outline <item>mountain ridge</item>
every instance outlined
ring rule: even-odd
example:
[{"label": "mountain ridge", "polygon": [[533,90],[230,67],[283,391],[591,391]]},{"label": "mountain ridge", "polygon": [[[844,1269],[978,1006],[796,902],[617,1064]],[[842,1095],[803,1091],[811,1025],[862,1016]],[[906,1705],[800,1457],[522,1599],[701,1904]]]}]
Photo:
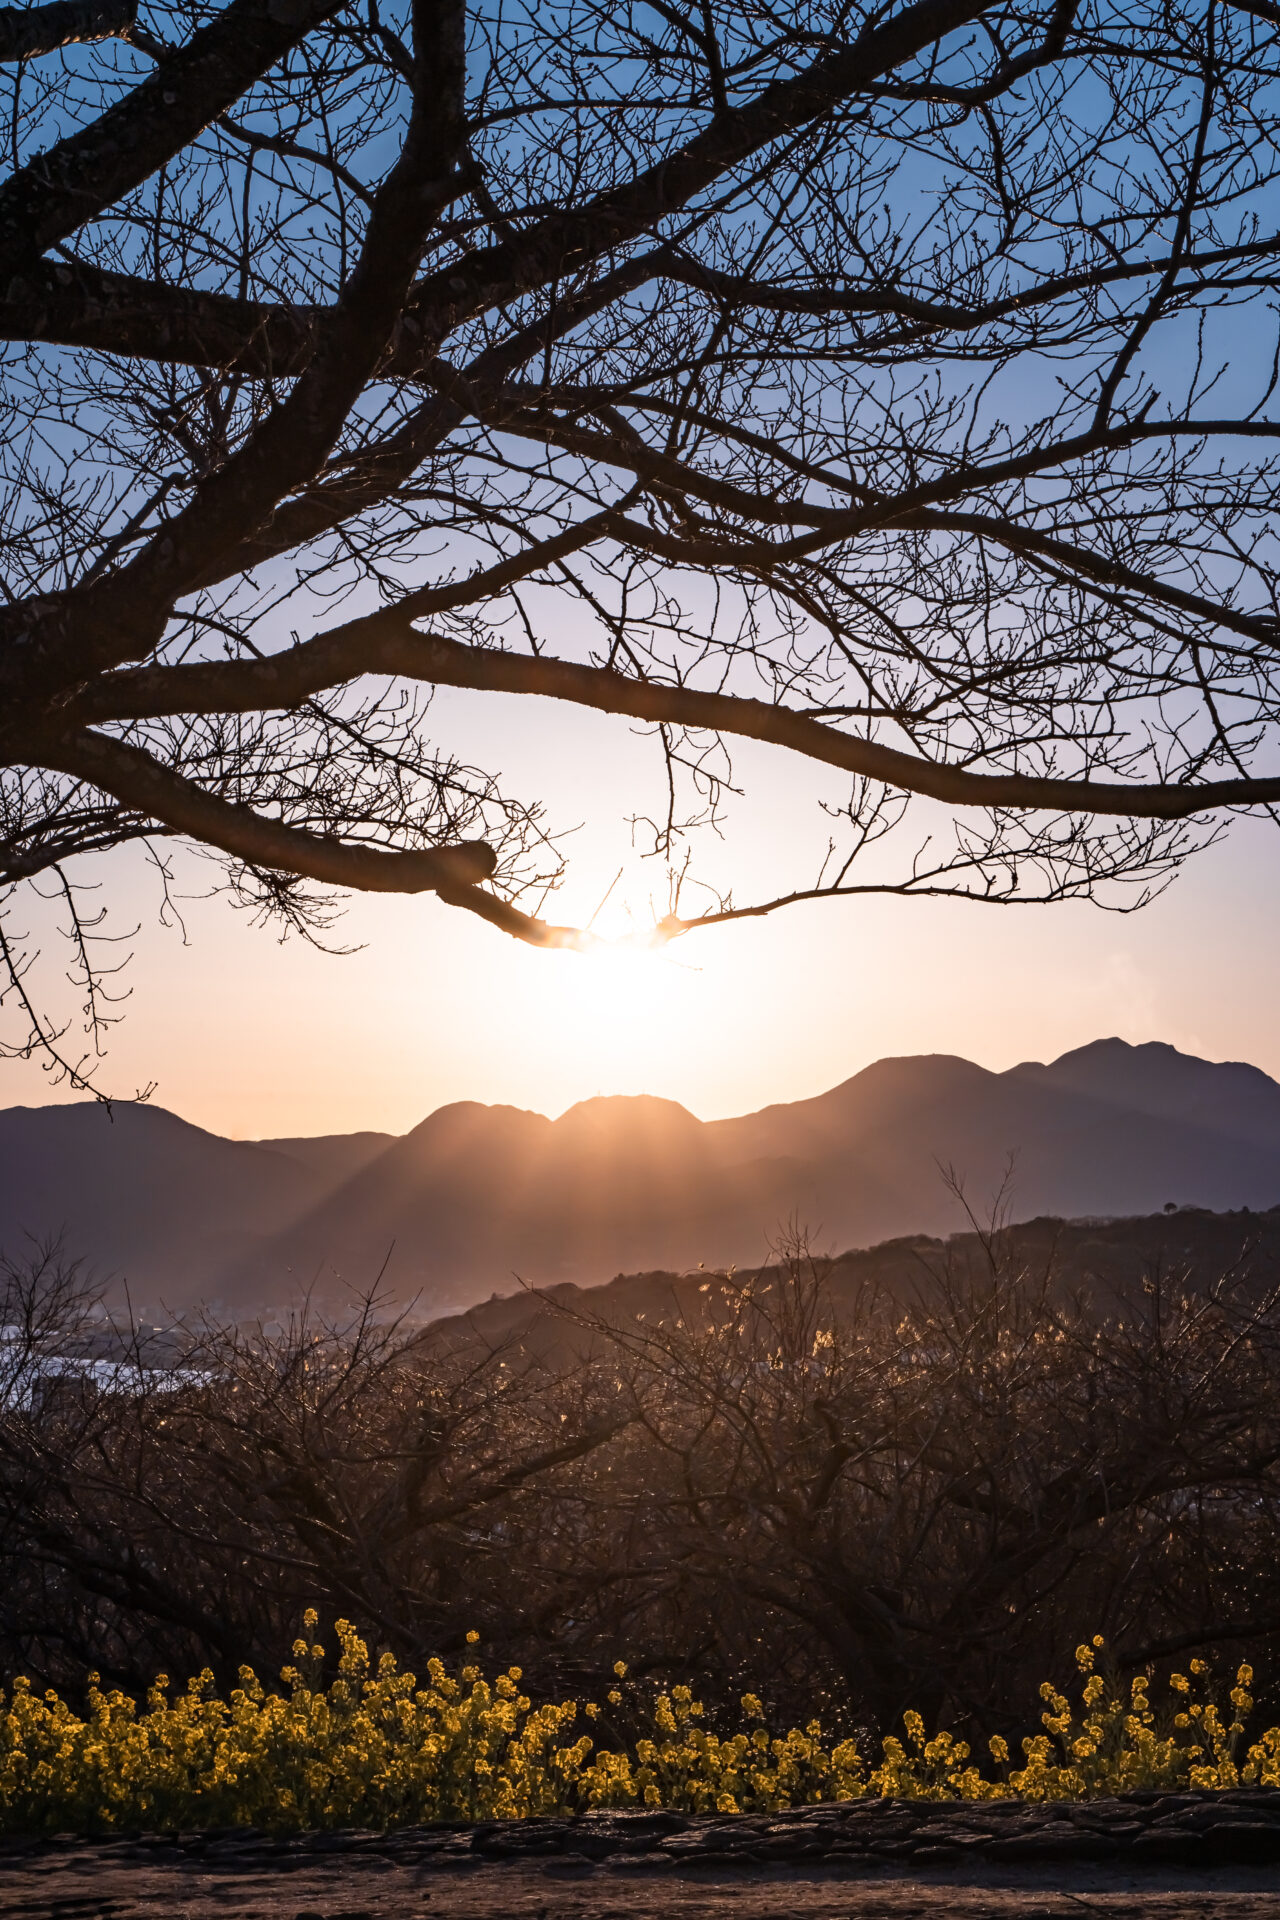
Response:
[{"label": "mountain ridge", "polygon": [[960,1228],[964,1216],[941,1171],[953,1169],[980,1217],[1005,1180],[1012,1155],[1012,1217],[1119,1217],[1155,1213],[1168,1203],[1263,1210],[1280,1202],[1280,1084],[1246,1062],[1207,1062],[1156,1041],[1137,1046],[1112,1038],[997,1073],[953,1054],[888,1056],[815,1096],[708,1123],[660,1095],[608,1095],[575,1103],[556,1118],[513,1106],[458,1100],[435,1110],[402,1137],[373,1132],[231,1142],[157,1108],[122,1103],[113,1120],[91,1103],[0,1111],[0,1248],[12,1255],[61,1234],[67,1252],[174,1311],[206,1300],[239,1312],[311,1291],[333,1300],[383,1280],[395,1295],[447,1312],[517,1285],[598,1284],[615,1272],[758,1264],[785,1220],[802,1220],[831,1251]]}]

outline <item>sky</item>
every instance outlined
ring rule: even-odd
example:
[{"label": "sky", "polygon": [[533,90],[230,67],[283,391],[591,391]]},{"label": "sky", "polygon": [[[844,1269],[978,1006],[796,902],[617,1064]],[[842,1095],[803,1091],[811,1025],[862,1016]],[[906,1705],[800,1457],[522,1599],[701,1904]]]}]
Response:
[{"label": "sky", "polygon": [[[199,1125],[243,1139],[373,1129],[400,1133],[451,1100],[503,1102],[554,1114],[593,1094],[648,1092],[675,1099],[708,1120],[822,1092],[883,1055],[949,1051],[998,1070],[1113,1035],[1135,1042],[1158,1039],[1213,1059],[1246,1059],[1279,1076],[1280,827],[1245,821],[1142,913],[1121,917],[1084,904],[1020,909],[889,898],[820,903],[691,936],[656,955],[597,957],[528,949],[430,896],[355,899],[332,938],[358,950],[343,957],[277,938],[216,897],[181,901],[186,933],[157,923],[155,878],[134,849],[80,867],[80,877],[101,882],[116,934],[140,927],[123,981],[131,993],[97,1079],[119,1098],[155,1082],[154,1100]],[[609,894],[597,925],[611,935],[648,923],[665,909],[663,876],[633,854],[627,816],[661,806],[656,755],[625,721],[560,706],[441,692],[431,711],[440,742],[546,803],[552,825],[570,826],[571,879],[547,913],[581,925]],[[836,775],[761,746],[734,756],[748,798],[733,805],[724,841],[702,844],[697,857],[744,901],[810,882],[827,835],[819,804],[844,798]],[[0,1107],[84,1097],[52,1084],[37,1062],[0,1061]],[[214,877],[208,863],[178,858],[176,888],[197,897]],[[1227,345],[1254,340],[1253,311],[1219,319]],[[1232,379],[1251,380],[1259,360],[1249,349],[1225,355]],[[1161,377],[1186,357],[1175,327],[1155,364]],[[35,918],[32,933],[57,975],[57,940]]]},{"label": "sky", "polygon": [[[429,896],[357,898],[330,937],[360,949],[344,958],[278,938],[217,897],[182,901],[187,937],[157,924],[154,880],[132,850],[98,865],[117,932],[142,922],[125,979],[132,991],[99,1078],[119,1098],[155,1080],[155,1102],[228,1137],[259,1138],[375,1129],[399,1134],[452,1100],[506,1103],[554,1115],[592,1095],[646,1092],[674,1099],[707,1120],[820,1093],[882,1056],[945,1051],[997,1070],[1115,1034],[1132,1042],[1160,1040],[1212,1059],[1246,1059],[1279,1076],[1280,830],[1248,820],[1191,866],[1164,897],[1135,915],[1113,915],[1086,904],[1013,908],[889,898],[823,902],[689,936],[658,955],[591,956],[533,950]],[[547,908],[553,917],[588,919],[622,863],[626,867],[597,925],[615,935],[649,919],[649,890],[662,894],[662,875],[631,856],[627,816],[653,793],[653,747],[624,721],[552,705],[453,693],[441,695],[431,717],[442,739],[505,769],[521,792],[545,798],[553,821],[574,826],[572,882]],[[762,746],[738,758],[747,797],[705,856],[747,899],[780,879],[807,879],[826,835],[818,801],[840,798],[835,776]],[[84,1096],[54,1088],[35,1063],[0,1062],[0,1107]],[[179,888],[208,889],[211,870],[195,859],[178,865]]]}]

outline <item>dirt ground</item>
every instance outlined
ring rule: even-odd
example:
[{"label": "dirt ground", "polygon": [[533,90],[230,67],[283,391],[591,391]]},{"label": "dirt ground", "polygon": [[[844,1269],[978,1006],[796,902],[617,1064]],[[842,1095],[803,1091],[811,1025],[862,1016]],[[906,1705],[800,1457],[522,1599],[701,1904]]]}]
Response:
[{"label": "dirt ground", "polygon": [[269,1920],[815,1920],[1052,1920],[1076,1920],[1088,1912],[1114,1920],[1280,1920],[1280,1868],[1224,1867],[1208,1872],[1099,1868],[978,1868],[925,1873],[884,1868],[754,1868],[653,1873],[591,1864],[406,1865],[369,1858],[277,1865],[255,1870],[112,1859],[107,1848],[0,1861],[0,1914],[7,1920]]}]

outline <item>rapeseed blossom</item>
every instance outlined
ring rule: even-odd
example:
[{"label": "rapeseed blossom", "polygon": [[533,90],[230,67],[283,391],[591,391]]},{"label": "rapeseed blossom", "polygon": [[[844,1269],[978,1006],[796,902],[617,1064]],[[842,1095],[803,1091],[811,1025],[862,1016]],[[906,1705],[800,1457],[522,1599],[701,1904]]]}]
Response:
[{"label": "rapeseed blossom", "polygon": [[1046,1681],[1041,1733],[1022,1739],[1019,1765],[1000,1734],[988,1742],[995,1775],[982,1772],[966,1743],[944,1729],[930,1734],[918,1712],[903,1715],[903,1737],[886,1736],[872,1765],[855,1739],[829,1741],[818,1719],[774,1736],[757,1694],[741,1697],[742,1728],[722,1736],[706,1725],[705,1709],[687,1685],[644,1695],[617,1661],[613,1675],[631,1688],[628,1722],[648,1729],[631,1740],[610,1733],[609,1711],[625,1704],[620,1686],[609,1689],[606,1705],[570,1700],[533,1705],[514,1666],[490,1679],[473,1663],[453,1673],[433,1657],[421,1681],[386,1652],[372,1666],[367,1645],[348,1621],[337,1621],[338,1674],[325,1686],[317,1615],[309,1609],[279,1691],[268,1691],[247,1666],[225,1700],[206,1670],[178,1691],[160,1674],[142,1704],[91,1676],[83,1718],[52,1690],[40,1695],[22,1678],[0,1697],[0,1827],[21,1831],[155,1829],[248,1825],[276,1831],[507,1819],[642,1806],[697,1812],[756,1812],[877,1795],[929,1800],[1080,1799],[1130,1790],[1280,1785],[1280,1727],[1243,1746],[1253,1671],[1239,1667],[1226,1718],[1208,1691],[1203,1661],[1169,1677],[1170,1705],[1158,1716],[1145,1674],[1123,1686],[1098,1671],[1101,1638],[1077,1648],[1078,1703]]}]

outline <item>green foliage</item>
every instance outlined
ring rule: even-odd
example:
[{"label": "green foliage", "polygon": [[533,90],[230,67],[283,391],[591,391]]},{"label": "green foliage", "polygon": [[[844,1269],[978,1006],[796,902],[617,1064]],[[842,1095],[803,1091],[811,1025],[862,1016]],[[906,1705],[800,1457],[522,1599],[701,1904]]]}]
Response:
[{"label": "green foliage", "polygon": [[[1252,1671],[1239,1668],[1227,1719],[1207,1690],[1203,1662],[1169,1678],[1167,1708],[1157,1716],[1143,1674],[1124,1687],[1095,1670],[1101,1639],[1077,1649],[1078,1703],[1046,1682],[1042,1733],[1023,1739],[1020,1767],[999,1737],[990,1742],[993,1772],[983,1773],[965,1742],[942,1730],[930,1738],[918,1713],[904,1715],[905,1739],[888,1736],[874,1765],[851,1739],[829,1744],[818,1721],[774,1736],[756,1695],[743,1695],[741,1728],[722,1738],[705,1726],[704,1709],[687,1687],[675,1686],[641,1704],[621,1662],[606,1703],[566,1701],[533,1706],[514,1667],[491,1680],[470,1663],[454,1675],[432,1658],[423,1685],[385,1653],[372,1670],[366,1645],[347,1621],[336,1623],[341,1654],[337,1676],[325,1687],[316,1614],[309,1611],[281,1692],[268,1692],[248,1667],[227,1700],[218,1696],[207,1671],[175,1695],[160,1675],[142,1707],[124,1692],[102,1690],[92,1675],[86,1716],[80,1717],[52,1690],[40,1696],[21,1678],[0,1702],[0,1826],[20,1831],[149,1829],[243,1825],[279,1830],[516,1818],[616,1807],[659,1806],[688,1811],[759,1811],[877,1794],[919,1799],[1082,1798],[1140,1788],[1220,1788],[1252,1783],[1280,1785],[1280,1728],[1270,1728],[1243,1750]],[[631,1742],[610,1735],[610,1713],[625,1708],[648,1719],[647,1733]]]}]

